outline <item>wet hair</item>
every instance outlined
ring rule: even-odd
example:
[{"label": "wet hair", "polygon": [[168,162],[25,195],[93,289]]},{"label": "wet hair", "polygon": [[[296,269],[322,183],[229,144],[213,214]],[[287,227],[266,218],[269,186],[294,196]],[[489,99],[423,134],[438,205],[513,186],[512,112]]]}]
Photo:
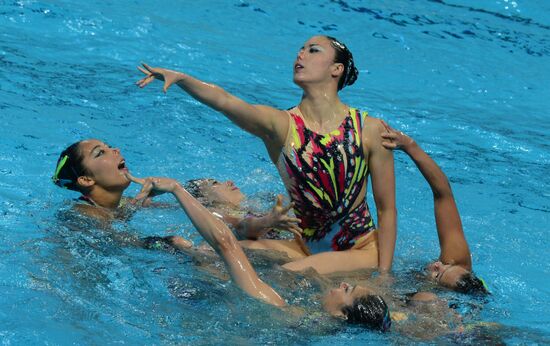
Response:
[{"label": "wet hair", "polygon": [[52,177],[53,183],[60,187],[83,193],[84,189],[77,184],[78,177],[85,175],[89,175],[89,173],[82,163],[84,156],[79,148],[81,141],[72,144],[64,150],[61,153],[57,162],[55,171]]},{"label": "wet hair", "polygon": [[384,332],[388,331],[391,326],[391,321],[389,309],[383,298],[378,295],[368,295],[356,298],[352,304],[344,307],[342,311],[349,323],[362,325],[370,329],[377,330]]},{"label": "wet hair", "polygon": [[455,290],[459,292],[467,294],[480,295],[485,295],[490,294],[485,284],[482,279],[476,277],[473,273],[469,272],[460,276],[456,283],[456,286]]},{"label": "wet hair", "polygon": [[208,200],[203,189],[204,184],[210,182],[214,182],[217,180],[213,179],[203,178],[201,179],[194,179],[187,181],[184,185],[184,189],[186,190],[203,205],[209,204]]},{"label": "wet hair", "polygon": [[337,63],[342,63],[344,66],[344,72],[340,78],[338,84],[338,90],[342,89],[346,86],[354,84],[358,77],[359,73],[358,69],[355,66],[352,53],[345,45],[335,38],[330,36],[325,36],[331,43],[336,52],[335,61]]}]

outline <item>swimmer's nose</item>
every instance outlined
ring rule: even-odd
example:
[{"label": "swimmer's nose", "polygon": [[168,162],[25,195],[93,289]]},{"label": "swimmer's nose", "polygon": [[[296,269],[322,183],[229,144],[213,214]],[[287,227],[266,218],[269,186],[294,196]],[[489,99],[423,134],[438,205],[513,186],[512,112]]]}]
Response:
[{"label": "swimmer's nose", "polygon": [[345,283],[347,282],[343,282],[340,284],[340,288],[345,290],[345,289],[349,287],[349,284]]}]

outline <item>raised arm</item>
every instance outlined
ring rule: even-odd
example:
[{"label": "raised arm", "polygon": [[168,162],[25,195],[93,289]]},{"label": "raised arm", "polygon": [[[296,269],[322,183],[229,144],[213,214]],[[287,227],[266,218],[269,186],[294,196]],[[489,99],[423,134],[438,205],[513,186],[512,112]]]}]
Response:
[{"label": "raised arm", "polygon": [[213,84],[206,83],[184,73],[161,68],[153,68],[144,63],[142,67],[137,68],[147,76],[135,83],[142,88],[154,80],[157,79],[164,81],[163,91],[166,92],[171,85],[176,84],[187,93],[200,102],[224,114],[233,122],[246,131],[261,138],[265,141],[280,141],[286,137],[286,133],[288,126],[288,117],[283,111],[267,106],[250,104],[240,99],[221,88]]},{"label": "raised arm", "polygon": [[382,146],[380,133],[384,131],[384,127],[378,119],[366,117],[363,131],[363,151],[368,154],[368,165],[372,181],[373,193],[376,205],[379,236],[379,270],[382,272],[390,271],[392,265],[396,239],[396,222],[397,214],[395,200],[395,183],[393,153]]},{"label": "raised arm", "polygon": [[382,135],[385,140],[382,144],[389,149],[398,149],[403,151],[411,158],[430,186],[434,197],[434,211],[440,246],[440,259],[443,263],[461,265],[467,270],[471,270],[471,257],[467,242],[464,235],[460,217],[450,185],[446,176],[440,168],[435,162],[414,140],[403,133],[396,131],[384,123],[386,130]]},{"label": "raised arm", "polygon": [[184,189],[177,181],[167,178],[155,178],[139,179],[127,174],[128,178],[132,181],[143,185],[142,190],[136,198],[145,197],[153,190],[163,191],[172,193],[176,198],[198,231],[223,259],[232,278],[238,286],[251,296],[272,305],[279,306],[286,306],[285,302],[274,289],[261,280],[252,266],[234,235],[224,222],[214,216],[199,202]]}]

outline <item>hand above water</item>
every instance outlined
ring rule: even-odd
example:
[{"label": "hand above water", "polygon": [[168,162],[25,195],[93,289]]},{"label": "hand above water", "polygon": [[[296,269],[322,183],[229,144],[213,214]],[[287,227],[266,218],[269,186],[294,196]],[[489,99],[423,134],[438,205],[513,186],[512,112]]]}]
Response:
[{"label": "hand above water", "polygon": [[397,131],[388,125],[385,121],[381,120],[382,123],[386,130],[387,131],[380,133],[383,139],[382,144],[386,149],[395,150],[395,149],[399,150],[408,151],[406,150],[415,144],[414,140],[402,132],[401,131]]},{"label": "hand above water", "polygon": [[270,213],[266,215],[268,221],[265,228],[274,228],[291,232],[296,236],[301,238],[302,229],[298,225],[301,220],[295,217],[288,215],[289,211],[294,207],[294,202],[290,203],[286,206],[283,206],[283,196],[278,194],[276,202]]},{"label": "hand above water", "polygon": [[147,76],[136,82],[136,84],[141,88],[143,88],[154,80],[157,79],[161,81],[164,81],[163,92],[167,92],[168,88],[175,83],[183,79],[186,76],[182,73],[162,68],[155,67],[151,67],[143,62],[142,65],[144,67],[138,66],[137,68]]},{"label": "hand above water", "polygon": [[142,185],[141,191],[137,194],[135,198],[136,202],[142,201],[144,202],[155,196],[157,196],[167,192],[172,193],[179,187],[182,187],[177,180],[171,178],[157,177],[137,178],[133,176],[128,172],[126,172],[126,177],[131,181],[138,184]]}]

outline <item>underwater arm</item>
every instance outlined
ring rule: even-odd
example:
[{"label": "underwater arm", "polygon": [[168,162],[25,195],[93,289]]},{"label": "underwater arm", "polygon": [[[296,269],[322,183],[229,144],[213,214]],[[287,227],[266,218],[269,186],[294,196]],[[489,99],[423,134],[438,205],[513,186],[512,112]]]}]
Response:
[{"label": "underwater arm", "polygon": [[380,134],[383,130],[383,126],[378,119],[366,117],[363,133],[363,138],[364,152],[368,152],[368,165],[372,181],[373,192],[377,213],[379,237],[379,270],[384,273],[391,270],[392,265],[396,239],[396,222],[397,214],[395,200],[395,184],[393,152],[384,148],[381,144]]},{"label": "underwater arm", "polygon": [[284,138],[288,124],[288,118],[284,112],[271,107],[260,105],[252,105],[238,98],[216,85],[204,82],[184,73],[169,70],[161,68],[153,68],[144,63],[142,67],[137,68],[147,76],[136,83],[140,87],[144,87],[155,79],[164,80],[164,93],[173,84],[177,84],[181,89],[200,102],[226,115],[230,120],[243,129],[248,132],[263,139],[272,140],[273,134],[276,133]]},{"label": "underwater arm", "polygon": [[144,186],[140,195],[146,196],[153,189],[169,192],[173,194],[198,231],[209,244],[223,259],[232,278],[238,286],[251,296],[272,305],[278,306],[282,306],[286,305],[285,301],[281,298],[275,290],[260,279],[245,254],[237,239],[225,223],[214,216],[199,202],[192,196],[175,180],[166,178],[159,178],[137,179],[128,174],[129,179]]},{"label": "underwater arm", "polygon": [[440,259],[443,263],[464,265],[466,269],[471,270],[471,257],[467,242],[465,238],[460,217],[452,191],[451,187],[446,176],[440,168],[435,162],[414,140],[401,132],[396,131],[384,123],[386,127],[386,132],[382,136],[387,140],[382,144],[389,149],[398,149],[402,150],[411,158],[430,186],[433,194],[435,219],[440,246]]}]

